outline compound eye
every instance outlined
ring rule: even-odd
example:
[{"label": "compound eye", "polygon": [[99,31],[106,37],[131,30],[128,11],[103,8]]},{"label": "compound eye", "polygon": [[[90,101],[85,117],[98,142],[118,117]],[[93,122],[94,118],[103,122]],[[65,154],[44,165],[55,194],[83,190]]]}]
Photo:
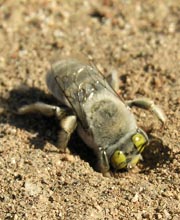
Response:
[{"label": "compound eye", "polygon": [[112,156],[111,159],[111,164],[114,168],[118,170],[118,169],[122,169],[126,167],[127,165],[126,161],[126,157],[122,151],[118,150],[116,150]]},{"label": "compound eye", "polygon": [[141,153],[144,149],[144,147],[147,142],[147,140],[146,140],[145,136],[140,133],[138,133],[132,136],[132,140],[135,146],[137,147],[139,153],[140,152]]}]

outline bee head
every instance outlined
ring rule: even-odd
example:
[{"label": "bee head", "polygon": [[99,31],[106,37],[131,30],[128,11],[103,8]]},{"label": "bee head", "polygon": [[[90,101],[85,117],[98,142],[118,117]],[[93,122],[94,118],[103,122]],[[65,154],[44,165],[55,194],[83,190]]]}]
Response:
[{"label": "bee head", "polygon": [[143,130],[139,129],[137,129],[136,133],[132,135],[131,135],[130,139],[129,139],[118,148],[116,149],[115,150],[110,159],[110,160],[112,167],[118,170],[126,168],[131,168],[136,165],[139,160],[142,159],[141,153],[147,145],[148,143],[148,138],[146,134]]}]

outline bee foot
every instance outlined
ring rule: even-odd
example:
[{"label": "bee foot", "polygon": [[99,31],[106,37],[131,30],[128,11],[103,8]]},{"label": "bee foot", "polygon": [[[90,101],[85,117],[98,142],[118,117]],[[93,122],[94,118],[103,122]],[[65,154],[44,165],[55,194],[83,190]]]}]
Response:
[{"label": "bee foot", "polygon": [[110,172],[106,172],[102,174],[104,175],[103,176],[108,178],[112,177],[111,176]]}]

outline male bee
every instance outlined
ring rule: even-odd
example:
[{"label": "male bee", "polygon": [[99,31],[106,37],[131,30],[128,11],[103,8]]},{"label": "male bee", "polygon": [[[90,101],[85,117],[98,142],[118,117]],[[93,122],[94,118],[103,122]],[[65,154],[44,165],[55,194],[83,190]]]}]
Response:
[{"label": "male bee", "polygon": [[149,140],[147,134],[140,128],[137,125],[134,114],[131,112],[130,107],[137,106],[146,109],[152,110],[161,121],[164,122],[165,118],[164,114],[159,107],[154,104],[154,102],[145,98],[132,100],[127,102],[123,101],[116,91],[118,87],[117,80],[113,80],[118,78],[114,72],[111,78],[106,79],[97,68],[87,64],[84,64],[75,59],[64,59],[53,64],[50,70],[47,74],[46,80],[48,88],[52,93],[66,108],[50,105],[40,102],[38,102],[19,108],[18,113],[23,114],[31,112],[39,112],[47,116],[56,115],[60,121],[61,129],[59,132],[58,141],[58,146],[61,150],[65,150],[72,133],[77,128],[78,133],[82,139],[89,147],[93,149],[97,157],[100,172],[105,176],[109,175],[109,171],[111,167],[117,170],[133,168],[141,158],[141,153],[148,144]]}]

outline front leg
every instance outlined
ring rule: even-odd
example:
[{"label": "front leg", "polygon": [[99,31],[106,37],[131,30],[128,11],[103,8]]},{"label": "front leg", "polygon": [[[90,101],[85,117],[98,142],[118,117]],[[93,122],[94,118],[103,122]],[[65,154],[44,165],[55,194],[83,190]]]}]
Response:
[{"label": "front leg", "polygon": [[108,177],[110,177],[110,173],[109,172],[110,168],[108,158],[105,150],[101,147],[99,147],[98,158],[98,168],[103,175],[103,176]]},{"label": "front leg", "polygon": [[145,109],[152,111],[162,123],[165,123],[166,119],[166,117],[164,113],[160,107],[156,105],[153,101],[147,98],[141,98],[137,99],[128,101],[126,101],[126,104],[130,107],[134,106]]}]

